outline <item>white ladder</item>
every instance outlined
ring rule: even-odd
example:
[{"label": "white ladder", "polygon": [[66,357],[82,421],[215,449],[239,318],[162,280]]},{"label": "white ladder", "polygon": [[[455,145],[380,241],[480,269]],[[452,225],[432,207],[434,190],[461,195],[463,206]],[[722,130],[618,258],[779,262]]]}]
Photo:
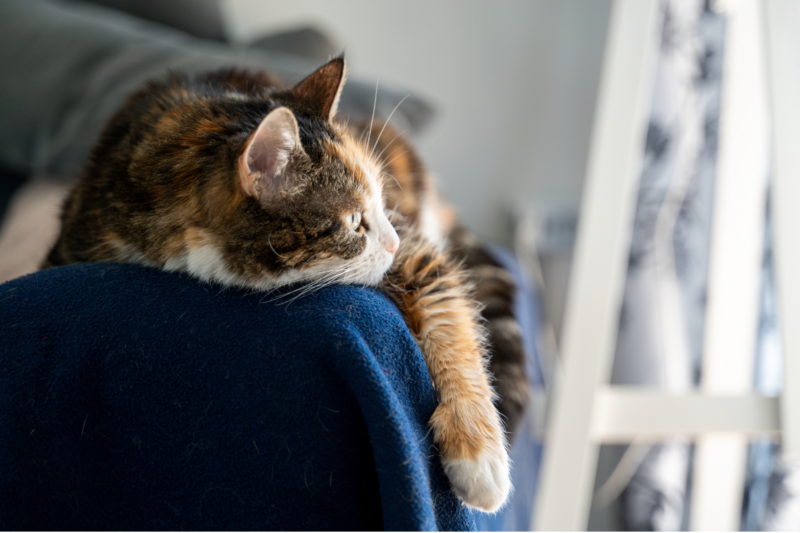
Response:
[{"label": "white ladder", "polygon": [[[746,448],[750,434],[782,432],[783,454],[791,457],[800,456],[800,360],[800,336],[800,246],[793,245],[795,232],[800,233],[800,8],[795,0],[767,0],[765,9],[757,0],[733,0],[723,3],[727,20],[718,174],[716,182],[703,378],[700,390],[685,394],[669,394],[650,389],[608,386],[615,343],[651,94],[656,46],[660,40],[661,10],[658,0],[614,0],[611,16],[576,244],[562,331],[563,371],[553,396],[532,530],[579,530],[586,529],[600,442],[656,441],[679,435],[693,436],[697,444],[691,523],[692,530],[738,530],[744,479]],[[753,394],[751,384],[757,327],[764,221],[768,94],[773,109],[773,196],[775,265],[785,365],[780,414],[777,399]],[[770,75],[764,73],[765,43],[769,45]]]}]

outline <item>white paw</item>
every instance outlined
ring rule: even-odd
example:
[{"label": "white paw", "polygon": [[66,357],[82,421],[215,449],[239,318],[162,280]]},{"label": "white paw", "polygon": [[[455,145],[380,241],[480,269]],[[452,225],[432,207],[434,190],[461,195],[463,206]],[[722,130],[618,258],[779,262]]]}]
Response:
[{"label": "white paw", "polygon": [[443,466],[446,474],[455,492],[467,506],[486,512],[493,513],[500,509],[506,501],[511,491],[511,486],[508,456],[504,448],[497,450],[485,451],[475,460],[464,459],[452,460],[443,460]]}]

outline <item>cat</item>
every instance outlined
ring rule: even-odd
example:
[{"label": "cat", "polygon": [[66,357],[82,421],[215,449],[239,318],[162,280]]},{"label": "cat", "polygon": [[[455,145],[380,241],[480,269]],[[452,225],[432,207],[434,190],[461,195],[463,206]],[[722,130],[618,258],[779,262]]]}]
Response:
[{"label": "cat", "polygon": [[[415,155],[397,155],[408,147],[402,138],[393,145],[378,138],[375,146],[352,133],[353,129],[335,118],[345,77],[345,60],[339,55],[289,89],[269,73],[233,68],[192,76],[172,72],[164,79],[147,82],[109,121],[81,177],[63,205],[61,234],[41,267],[100,261],[136,263],[190,274],[206,282],[265,290],[300,282],[309,284],[352,283],[381,287],[397,304],[426,361],[439,401],[430,423],[443,466],[455,492],[467,506],[493,513],[505,503],[511,489],[506,437],[486,367],[487,339],[480,314],[481,306],[472,296],[469,272],[460,266],[478,249],[436,194],[420,164],[418,173],[399,166],[417,160]],[[490,333],[521,345],[517,331],[499,335]],[[484,258],[472,259],[477,266],[491,266]],[[500,307],[507,304],[500,289]]]}]

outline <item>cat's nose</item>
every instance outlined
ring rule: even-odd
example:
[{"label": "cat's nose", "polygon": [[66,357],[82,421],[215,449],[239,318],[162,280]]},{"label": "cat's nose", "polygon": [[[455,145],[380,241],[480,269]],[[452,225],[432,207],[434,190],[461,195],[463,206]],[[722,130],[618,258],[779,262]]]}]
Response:
[{"label": "cat's nose", "polygon": [[399,246],[399,238],[394,230],[392,233],[388,235],[383,244],[386,251],[391,254],[394,254],[397,250]]}]

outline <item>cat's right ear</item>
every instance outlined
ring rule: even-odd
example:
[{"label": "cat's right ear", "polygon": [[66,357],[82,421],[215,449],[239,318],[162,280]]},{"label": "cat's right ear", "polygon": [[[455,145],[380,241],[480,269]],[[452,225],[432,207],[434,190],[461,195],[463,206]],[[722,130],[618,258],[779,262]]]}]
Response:
[{"label": "cat's right ear", "polygon": [[274,195],[290,190],[296,186],[289,170],[289,164],[293,154],[304,153],[300,140],[298,125],[293,113],[287,107],[279,107],[268,114],[247,141],[238,162],[239,177],[242,188],[249,195],[255,197],[265,206]]},{"label": "cat's right ear", "polygon": [[328,120],[332,120],[337,111],[339,101],[345,81],[346,73],[346,64],[343,54],[334,58],[304,79],[292,89],[292,93],[302,104],[310,114],[324,118]]}]

